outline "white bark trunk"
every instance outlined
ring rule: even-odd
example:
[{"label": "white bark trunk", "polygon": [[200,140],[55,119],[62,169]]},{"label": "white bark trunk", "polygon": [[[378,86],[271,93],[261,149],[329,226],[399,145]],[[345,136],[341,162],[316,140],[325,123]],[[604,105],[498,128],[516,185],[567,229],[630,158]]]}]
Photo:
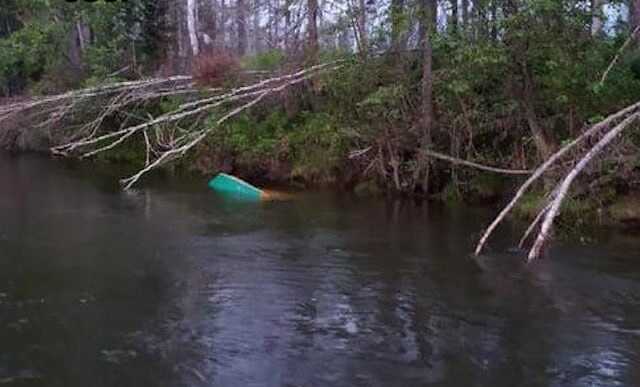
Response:
[{"label": "white bark trunk", "polygon": [[262,33],[260,23],[261,19],[260,4],[258,1],[253,1],[253,18],[252,37],[252,41],[253,53],[256,54],[260,52],[262,47]]},{"label": "white bark trunk", "polygon": [[365,0],[359,0],[359,10],[357,24],[358,22],[358,30],[360,42],[360,46],[359,48],[361,53],[365,56],[368,49],[368,45],[369,45],[368,41],[367,20],[367,4]]},{"label": "white bark trunk", "polygon": [[227,48],[227,31],[226,29],[228,16],[227,11],[227,5],[225,0],[221,0],[220,9],[220,19],[218,28],[219,28],[218,32],[220,44],[222,48]]},{"label": "white bark trunk", "polygon": [[197,33],[197,9],[196,0],[187,0],[187,23],[189,38],[193,56],[197,56],[199,53],[199,43]]},{"label": "white bark trunk", "polygon": [[539,257],[545,242],[548,238],[555,218],[559,212],[562,203],[567,194],[570,187],[575,179],[594,157],[598,154],[625,129],[638,119],[639,114],[635,113],[627,118],[611,130],[597,142],[569,173],[564,179],[558,189],[558,192],[553,201],[551,207],[547,213],[536,240],[531,249],[528,256],[528,261]]},{"label": "white bark trunk", "polygon": [[637,115],[640,110],[640,103],[636,103],[608,117],[599,123],[593,126],[582,134],[577,138],[561,148],[542,164],[536,170],[530,178],[521,186],[512,199],[503,209],[486,230],[476,247],[475,254],[476,256],[480,255],[486,243],[493,232],[502,221],[516,205],[519,200],[533,183],[538,179],[554,164],[572,149],[588,138],[599,133],[618,120],[630,115]]},{"label": "white bark trunk", "polygon": [[247,8],[246,10],[247,4],[246,0],[236,0],[236,19],[237,45],[237,52],[239,56],[243,56],[246,54],[247,46]]},{"label": "white bark trunk", "polygon": [[76,26],[79,48],[81,52],[84,52],[86,48],[86,41],[87,39],[85,35],[89,35],[86,32],[87,29],[82,21],[77,21]]}]

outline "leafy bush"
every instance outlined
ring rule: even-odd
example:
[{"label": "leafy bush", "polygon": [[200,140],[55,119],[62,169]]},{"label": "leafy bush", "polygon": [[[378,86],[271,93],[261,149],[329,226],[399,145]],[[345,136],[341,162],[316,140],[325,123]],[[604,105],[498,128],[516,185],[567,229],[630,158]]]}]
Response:
[{"label": "leafy bush", "polygon": [[284,53],[281,50],[275,49],[260,53],[252,56],[246,57],[243,61],[244,67],[251,70],[264,71],[274,71],[278,69],[285,63],[286,57]]}]

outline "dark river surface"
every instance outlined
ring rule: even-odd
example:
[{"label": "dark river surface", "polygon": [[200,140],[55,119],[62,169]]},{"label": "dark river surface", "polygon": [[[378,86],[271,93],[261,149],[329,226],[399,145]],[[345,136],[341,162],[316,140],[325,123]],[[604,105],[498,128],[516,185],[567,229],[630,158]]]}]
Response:
[{"label": "dark river surface", "polygon": [[507,252],[521,227],[507,224],[492,242],[492,252],[474,261],[469,255],[478,234],[496,210],[442,207],[359,199],[341,194],[305,194],[293,201],[253,205],[224,200],[206,188],[206,181],[162,183],[156,179],[137,192],[122,193],[113,184],[115,174],[32,156],[10,157],[0,155],[0,386],[559,386],[640,386],[640,240],[618,232],[602,236],[597,244],[588,246],[569,241],[556,243],[548,258],[524,266],[522,257]]}]

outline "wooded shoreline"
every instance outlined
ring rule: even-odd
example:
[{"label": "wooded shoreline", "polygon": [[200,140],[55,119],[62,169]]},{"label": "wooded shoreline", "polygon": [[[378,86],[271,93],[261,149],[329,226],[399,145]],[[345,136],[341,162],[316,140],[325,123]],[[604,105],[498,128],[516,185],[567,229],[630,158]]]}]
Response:
[{"label": "wooded shoreline", "polygon": [[521,244],[532,243],[530,258],[539,255],[558,214],[565,223],[586,222],[593,216],[631,225],[640,223],[640,140],[638,129],[640,90],[640,5],[639,1],[517,0],[512,1],[448,0],[338,2],[336,8],[315,0],[296,2],[234,0],[131,1],[124,3],[63,4],[47,6],[38,0],[12,1],[0,13],[0,147],[46,151],[62,157],[77,157],[138,166],[138,172],[122,180],[123,189],[130,189],[152,170],[170,168],[203,173],[229,172],[255,182],[283,182],[303,187],[328,186],[369,194],[478,202],[497,202],[516,193],[477,245],[478,254],[500,221],[512,211],[533,221]]}]

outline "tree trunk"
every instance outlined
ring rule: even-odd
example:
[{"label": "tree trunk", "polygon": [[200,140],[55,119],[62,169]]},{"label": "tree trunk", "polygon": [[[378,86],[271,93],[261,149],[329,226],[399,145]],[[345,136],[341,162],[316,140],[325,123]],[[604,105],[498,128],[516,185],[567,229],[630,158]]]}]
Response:
[{"label": "tree trunk", "polygon": [[463,29],[466,31],[468,27],[469,19],[469,0],[462,0],[462,21]]},{"label": "tree trunk", "polygon": [[350,52],[352,47],[352,35],[351,35],[349,30],[348,29],[344,29],[338,32],[338,49],[344,52]]},{"label": "tree trunk", "polygon": [[552,228],[553,222],[560,210],[562,203],[566,196],[573,182],[580,173],[590,162],[597,155],[629,126],[638,120],[639,115],[637,113],[630,116],[608,132],[586,153],[556,188],[557,192],[545,217],[537,237],[528,255],[528,261],[539,257],[545,243],[548,239]]},{"label": "tree trunk", "polygon": [[85,51],[89,42],[91,38],[91,32],[89,26],[83,21],[80,20],[76,23],[76,27],[78,39],[78,43],[80,51],[83,52]]},{"label": "tree trunk", "polygon": [[591,32],[592,36],[597,36],[602,33],[603,25],[603,0],[592,0],[591,3],[592,20],[591,25]]},{"label": "tree trunk", "polygon": [[368,50],[369,41],[368,43],[367,20],[367,13],[366,0],[359,0],[359,5],[357,21],[358,33],[359,36],[360,52],[365,57]]},{"label": "tree trunk", "polygon": [[218,9],[216,0],[208,0],[207,5],[204,12],[199,13],[198,24],[203,28],[200,32],[203,45],[210,49],[216,47],[218,43],[217,41],[218,23],[217,16],[218,18]]},{"label": "tree trunk", "polygon": [[[432,35],[436,28],[435,20],[437,20],[437,0],[422,0],[421,41],[423,52],[422,80],[421,87],[421,93],[422,101],[421,108],[422,118],[421,122],[422,130],[422,148],[427,149],[431,146],[433,126],[433,63],[432,40]],[[427,158],[422,185],[422,190],[424,194],[429,194],[430,172],[430,163]]]},{"label": "tree trunk", "polygon": [[282,48],[281,46],[280,35],[280,21],[281,23],[280,16],[281,12],[280,7],[280,0],[274,0],[275,4],[274,11],[274,25],[272,26],[273,30],[273,39],[275,43],[275,47],[278,48]]},{"label": "tree trunk", "polygon": [[448,27],[449,27],[449,31],[453,33],[457,32],[459,14],[458,9],[458,0],[450,0],[451,2],[451,19],[450,19]]},{"label": "tree trunk", "polygon": [[[526,121],[535,145],[538,156],[543,161],[548,159],[553,153],[556,146],[555,142],[550,134],[544,128],[540,123],[536,110],[535,78],[531,71],[529,60],[527,55],[526,42],[523,42],[519,36],[519,31],[507,29],[505,33],[504,41],[509,50],[511,62],[515,65],[512,72],[520,76],[521,82],[513,85],[522,90],[520,94],[514,96],[519,103],[523,113],[523,117]],[[507,19],[511,18],[518,14],[519,10],[518,6],[519,2],[512,0],[504,2],[503,11]]]},{"label": "tree trunk", "polygon": [[83,70],[84,66],[84,59],[83,61],[84,54],[90,39],[90,30],[88,25],[82,20],[77,20],[70,34],[70,41],[68,55],[72,67],[77,71]]},{"label": "tree trunk", "polygon": [[554,142],[543,127],[539,123],[535,107],[535,97],[533,80],[526,63],[522,63],[522,69],[524,86],[523,89],[523,105],[526,119],[535,143],[538,154],[541,160],[546,160],[552,155],[555,149]]},{"label": "tree trunk", "polygon": [[266,27],[266,40],[268,49],[273,49],[275,46],[274,42],[275,38],[274,33],[274,24],[277,19],[276,15],[276,11],[273,5],[273,0],[268,0],[267,3],[268,4],[267,8],[267,12],[268,19]]},{"label": "tree trunk", "polygon": [[486,14],[487,10],[487,5],[485,1],[474,1],[472,4],[472,13],[474,30],[474,37],[477,39],[486,38],[488,35],[487,22],[487,18]]},{"label": "tree trunk", "polygon": [[[292,22],[291,13],[293,0],[285,0],[284,5],[284,17],[285,21],[284,30],[284,47],[287,60],[287,68],[292,67],[292,63],[294,59],[294,48]],[[293,119],[297,115],[298,109],[291,91],[287,89],[283,91],[284,107],[286,114],[289,119]]]},{"label": "tree trunk", "polygon": [[429,22],[428,28],[429,26],[428,31],[432,34],[436,32],[437,32],[438,26],[438,0],[429,0],[428,14],[430,23]]},{"label": "tree trunk", "polygon": [[[640,0],[630,0],[629,11],[629,16],[630,30],[635,31],[640,25]],[[634,42],[636,47],[640,45],[640,34],[636,34]]]},{"label": "tree trunk", "polygon": [[196,18],[197,11],[196,6],[197,8],[196,0],[187,0],[187,7],[186,11],[187,19],[187,25],[192,55],[195,57],[199,54],[199,44],[197,32],[197,16]]},{"label": "tree trunk", "polygon": [[253,26],[252,31],[253,53],[256,54],[260,52],[262,48],[262,37],[260,25],[261,15],[259,5],[260,5],[258,0],[254,0],[253,5]]},{"label": "tree trunk", "polygon": [[498,40],[498,22],[497,18],[498,16],[498,1],[496,0],[492,0],[491,5],[491,36],[494,42]]},{"label": "tree trunk", "polygon": [[405,33],[406,26],[405,28],[404,0],[391,0],[391,22],[392,26],[391,37],[391,47],[394,52],[398,52],[404,49],[404,44],[405,40],[404,37]]},{"label": "tree trunk", "polygon": [[291,28],[291,6],[292,0],[285,0],[284,11],[285,16],[284,37],[284,47],[286,54],[290,56],[292,48],[291,37],[292,33]]},{"label": "tree trunk", "polygon": [[327,29],[327,24],[326,15],[324,11],[327,7],[328,0],[319,0],[318,17],[318,24],[319,34],[318,32],[319,45],[325,47],[332,50],[336,50],[336,40],[337,36],[335,34],[332,36],[327,36],[327,33],[323,34]]},{"label": "tree trunk", "polygon": [[246,16],[246,0],[237,0],[236,7],[236,17],[237,39],[237,53],[240,57],[246,54],[247,46]]},{"label": "tree trunk", "polygon": [[436,0],[422,0],[424,14],[422,24],[422,40],[421,44],[423,51],[422,84],[422,103],[421,107],[422,115],[422,127],[425,138],[430,139],[433,123],[433,67],[432,35],[435,30],[434,19],[437,20],[437,4]]},{"label": "tree trunk", "polygon": [[318,39],[317,19],[318,11],[318,0],[308,0],[308,18],[307,27],[308,31],[307,38],[307,60],[311,63],[316,63],[318,59],[319,44]]},{"label": "tree trunk", "polygon": [[220,46],[224,49],[228,48],[227,47],[227,26],[228,16],[227,5],[225,0],[221,0],[220,5],[220,17],[218,25],[218,30],[217,34],[219,41]]}]

